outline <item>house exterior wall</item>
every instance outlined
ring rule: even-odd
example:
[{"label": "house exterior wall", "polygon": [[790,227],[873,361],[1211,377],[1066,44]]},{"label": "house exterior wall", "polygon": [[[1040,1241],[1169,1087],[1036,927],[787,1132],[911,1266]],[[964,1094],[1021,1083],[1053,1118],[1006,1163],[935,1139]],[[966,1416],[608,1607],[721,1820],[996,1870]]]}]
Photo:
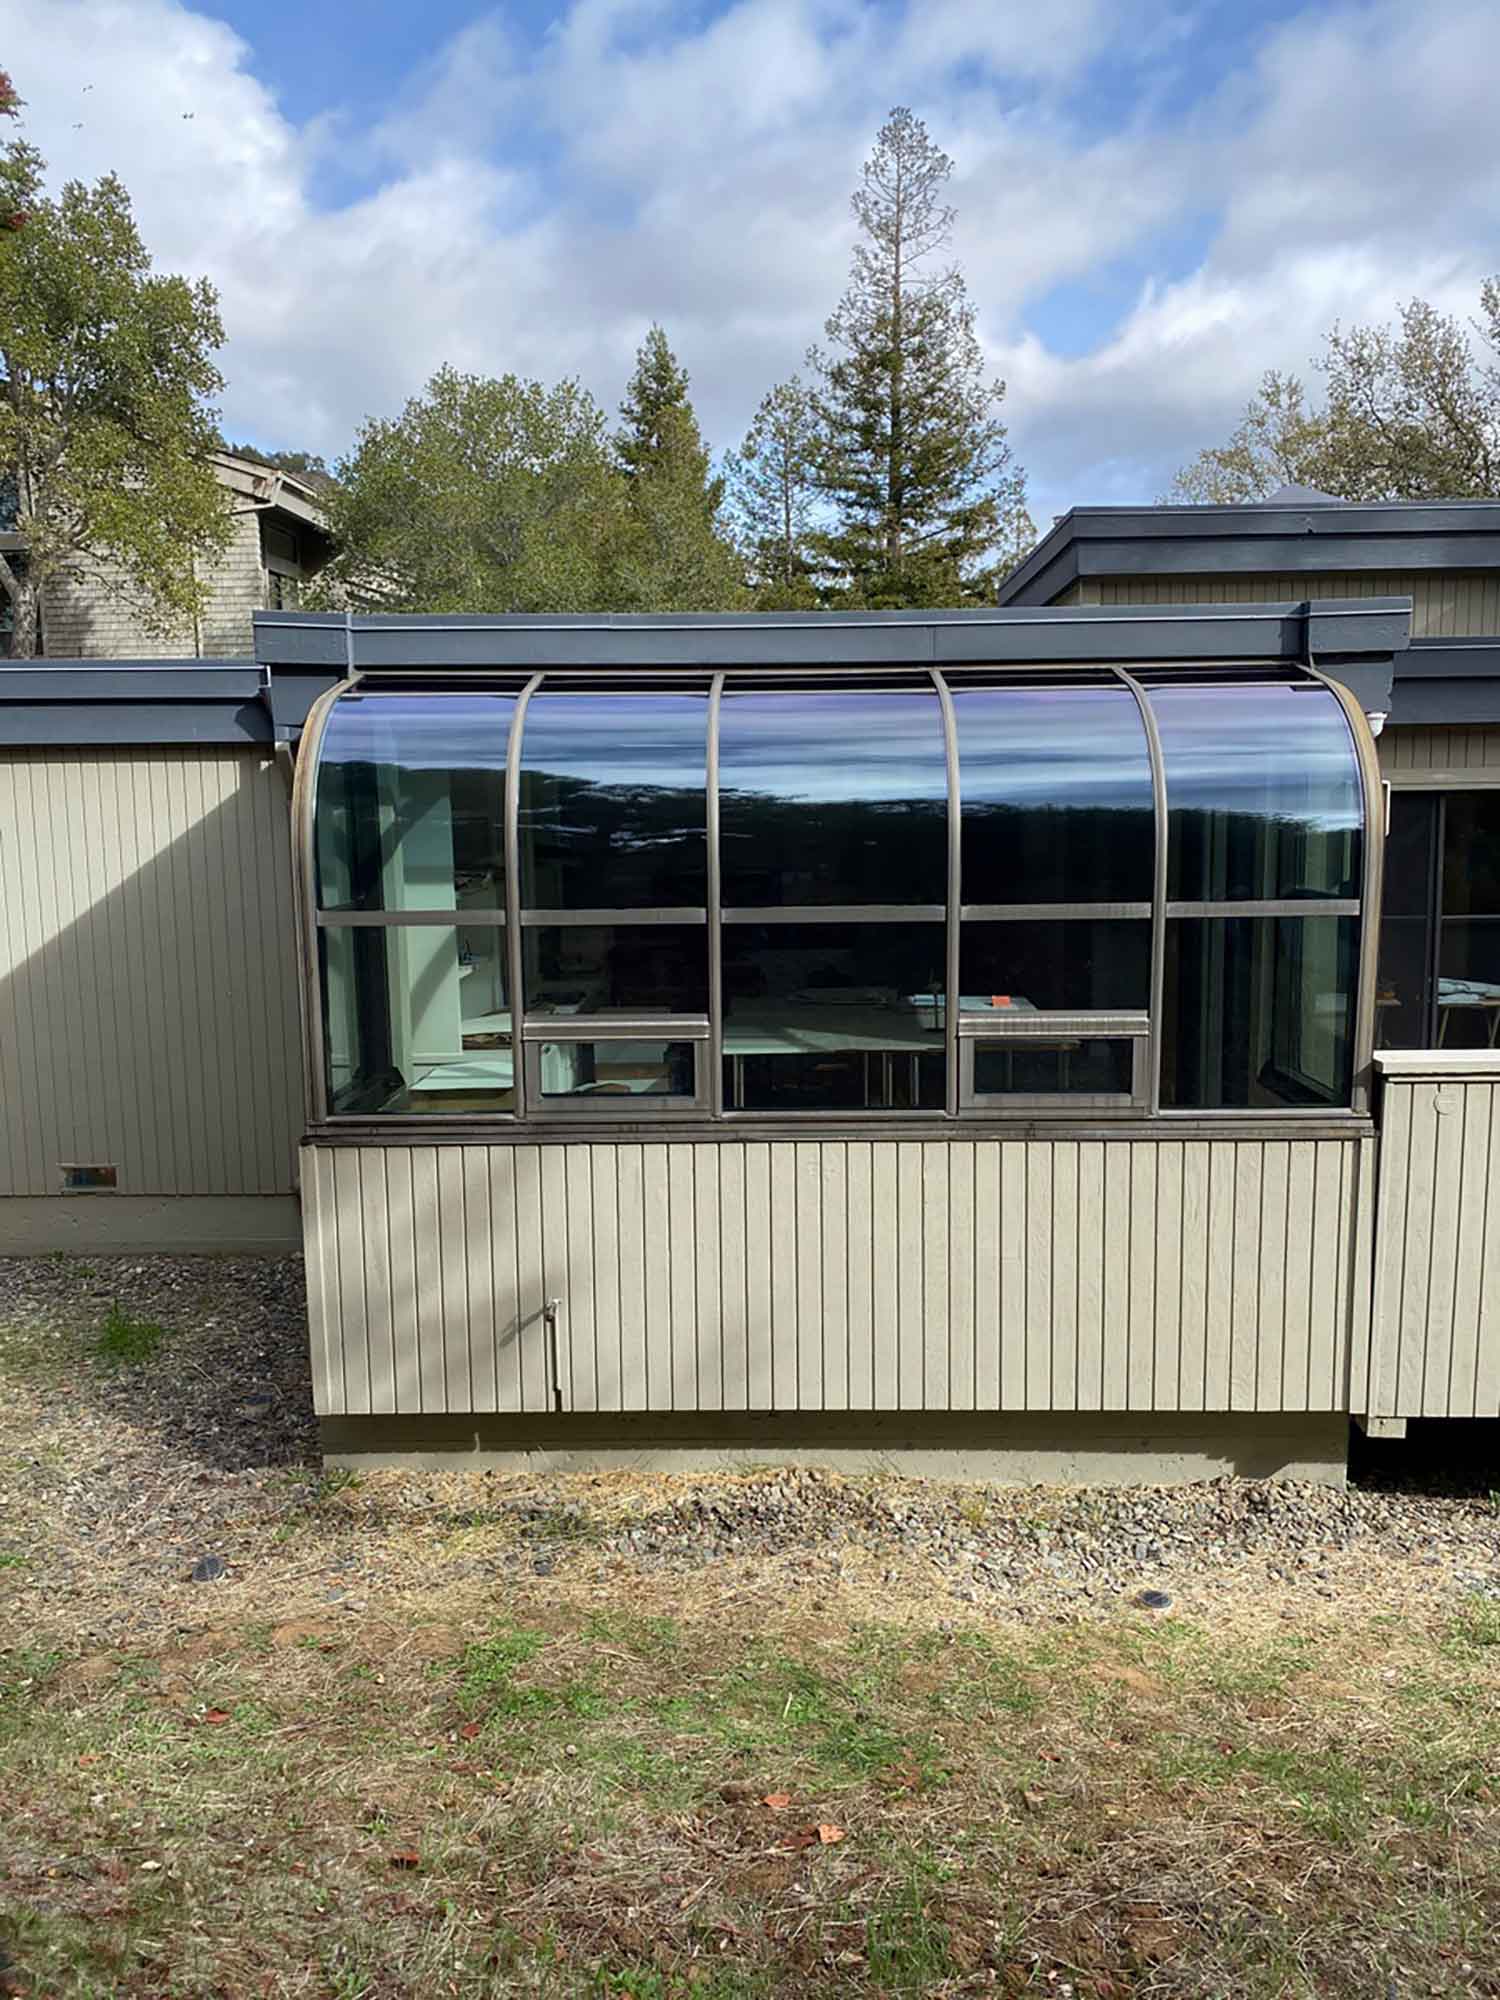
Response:
[{"label": "house exterior wall", "polygon": [[[322,1416],[481,1412],[1006,1411],[1339,1412],[1364,1395],[1374,1194],[1372,1138],[845,1141],[307,1146],[303,1204],[316,1407]],[[547,1302],[558,1300],[554,1380]]]},{"label": "house exterior wall", "polygon": [[1310,598],[1349,598],[1410,596],[1413,602],[1412,637],[1490,637],[1500,631],[1500,572],[1374,572],[1275,574],[1257,575],[1225,570],[1214,574],[1082,579],[1070,589],[1085,593],[1077,597],[1066,594],[1055,601],[1111,605],[1175,605],[1213,603],[1294,602]]},{"label": "house exterior wall", "polygon": [[1500,1417],[1500,1297],[1492,1278],[1500,1263],[1500,1202],[1491,1191],[1500,1167],[1500,1054],[1433,1052],[1384,1052],[1375,1058],[1382,1073],[1376,1271],[1369,1396],[1369,1414],[1386,1417]]},{"label": "house exterior wall", "polygon": [[[127,1230],[127,1204],[141,1204],[152,1242],[171,1232],[159,1198],[279,1199],[285,1236],[302,1118],[302,1072],[286,785],[265,750],[12,750],[0,752],[0,1106],[0,1239],[7,1248],[48,1247],[58,1227],[48,1211],[64,1207],[76,1228],[95,1215],[102,1241]],[[119,1193],[59,1199],[64,1164],[115,1166]]]},{"label": "house exterior wall", "polygon": [[1442,725],[1387,728],[1377,743],[1383,777],[1397,788],[1438,790],[1500,787],[1500,726],[1447,727]]},{"label": "house exterior wall", "polygon": [[189,622],[165,633],[147,623],[143,606],[117,573],[101,567],[75,581],[56,585],[45,593],[43,608],[43,644],[49,658],[137,658],[248,657],[253,649],[252,614],[269,603],[258,512],[236,512],[229,547],[210,575],[206,610],[196,633]]}]

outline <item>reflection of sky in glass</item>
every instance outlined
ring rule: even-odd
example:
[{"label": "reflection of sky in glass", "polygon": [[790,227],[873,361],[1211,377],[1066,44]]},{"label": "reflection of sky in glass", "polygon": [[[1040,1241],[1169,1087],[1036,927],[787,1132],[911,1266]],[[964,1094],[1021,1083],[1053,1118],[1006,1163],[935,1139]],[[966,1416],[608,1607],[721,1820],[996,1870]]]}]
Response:
[{"label": "reflection of sky in glass", "polygon": [[1175,813],[1235,812],[1331,832],[1359,829],[1363,815],[1358,769],[1349,728],[1336,699],[1324,688],[1222,684],[1211,687],[1154,688],[1149,693],[1162,741],[1169,810]]},{"label": "reflection of sky in glass", "polygon": [[867,803],[947,800],[946,765],[940,710],[935,691],[886,691],[812,692],[789,690],[722,697],[720,719],[720,783],[722,792],[742,791],[809,803]]},{"label": "reflection of sky in glass", "polygon": [[706,789],[708,700],[700,695],[609,693],[578,695],[534,695],[527,708],[522,737],[522,771],[618,787],[672,787],[703,793]]},{"label": "reflection of sky in glass", "polygon": [[1132,808],[1152,812],[1151,770],[1145,730],[1135,699],[1125,688],[1056,688],[1014,690],[997,688],[954,690],[962,805],[1048,806],[1089,810]]},{"label": "reflection of sky in glass", "polygon": [[335,703],[321,740],[320,763],[360,762],[394,764],[409,769],[482,769],[504,774],[515,697],[507,694],[439,694],[344,696]]}]

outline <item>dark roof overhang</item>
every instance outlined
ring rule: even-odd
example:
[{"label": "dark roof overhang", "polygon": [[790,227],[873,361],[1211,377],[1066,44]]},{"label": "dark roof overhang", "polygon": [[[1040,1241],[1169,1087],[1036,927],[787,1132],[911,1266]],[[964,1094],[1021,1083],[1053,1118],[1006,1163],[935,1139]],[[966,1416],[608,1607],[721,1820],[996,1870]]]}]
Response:
[{"label": "dark roof overhang", "polygon": [[1061,517],[1028,558],[1001,584],[997,600],[1001,606],[1048,605],[1083,578],[1191,575],[1288,575],[1358,571],[1405,572],[1500,569],[1500,500],[1406,503],[1351,503],[1320,501],[1223,506],[1076,508]]}]

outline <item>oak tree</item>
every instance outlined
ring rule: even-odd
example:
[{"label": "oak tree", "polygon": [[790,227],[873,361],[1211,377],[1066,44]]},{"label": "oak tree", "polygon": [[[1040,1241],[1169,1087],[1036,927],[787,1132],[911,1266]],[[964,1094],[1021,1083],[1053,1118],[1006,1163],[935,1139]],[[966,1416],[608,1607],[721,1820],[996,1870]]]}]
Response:
[{"label": "oak tree", "polygon": [[120,180],[107,175],[92,186],[70,180],[55,199],[45,193],[44,161],[32,145],[15,139],[0,150],[0,212],[11,225],[0,236],[0,572],[0,607],[9,610],[11,654],[33,658],[41,642],[41,607],[50,588],[92,572],[110,575],[138,599],[144,623],[166,631],[196,616],[204,604],[204,571],[227,545],[231,525],[227,501],[210,463],[218,438],[210,400],[223,386],[214,357],[224,338],[215,293],[207,283],[154,272]]}]

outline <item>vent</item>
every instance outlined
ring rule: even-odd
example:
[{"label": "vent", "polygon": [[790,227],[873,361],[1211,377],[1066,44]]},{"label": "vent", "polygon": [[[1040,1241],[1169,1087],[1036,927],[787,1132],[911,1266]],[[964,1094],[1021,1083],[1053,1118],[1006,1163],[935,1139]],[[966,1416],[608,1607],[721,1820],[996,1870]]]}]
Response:
[{"label": "vent", "polygon": [[117,1169],[115,1165],[92,1164],[62,1164],[60,1170],[62,1177],[62,1193],[67,1194],[82,1194],[116,1190],[117,1186]]}]

